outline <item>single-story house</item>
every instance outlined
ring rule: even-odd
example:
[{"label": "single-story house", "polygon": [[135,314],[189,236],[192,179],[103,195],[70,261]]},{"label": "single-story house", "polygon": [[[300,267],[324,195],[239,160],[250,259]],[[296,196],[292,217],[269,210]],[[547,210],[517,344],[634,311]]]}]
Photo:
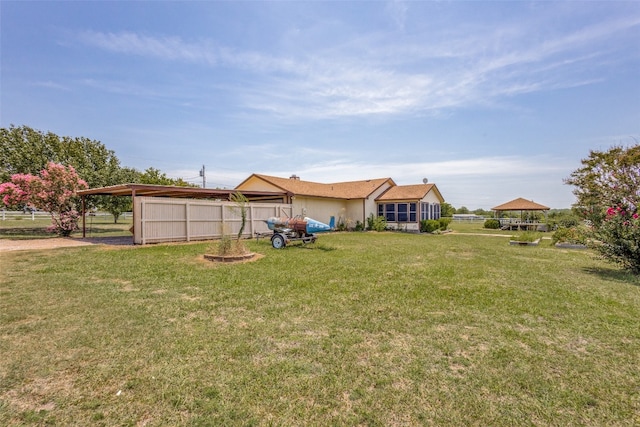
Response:
[{"label": "single-story house", "polygon": [[390,178],[382,178],[357,181],[330,183],[329,184],[304,181],[295,175],[288,178],[277,177],[259,174],[252,174],[234,189],[238,191],[259,191],[289,193],[294,214],[304,215],[329,224],[333,223],[337,226],[342,223],[347,227],[354,227],[357,222],[364,224],[369,216],[384,216],[391,228],[403,228],[409,230],[419,230],[419,222],[423,219],[440,219],[440,207],[444,199],[435,184],[398,185]]}]

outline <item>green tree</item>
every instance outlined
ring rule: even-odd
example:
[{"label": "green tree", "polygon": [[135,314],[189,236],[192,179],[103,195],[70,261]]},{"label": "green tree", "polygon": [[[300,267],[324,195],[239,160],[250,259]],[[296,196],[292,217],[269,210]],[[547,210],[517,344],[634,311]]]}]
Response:
[{"label": "green tree", "polygon": [[[28,174],[35,175],[45,168],[49,162],[72,166],[81,179],[85,181],[90,188],[95,188],[128,183],[135,183],[186,186],[192,185],[179,178],[175,179],[169,178],[162,172],[151,167],[141,173],[132,168],[122,167],[113,150],[109,150],[101,142],[82,137],[61,137],[51,132],[44,133],[27,126],[16,127],[12,125],[8,128],[0,128],[0,182],[8,182],[14,174]],[[87,199],[87,208],[99,208],[112,213],[116,222],[121,213],[131,209],[131,201],[128,197],[94,196]]]},{"label": "green tree", "polygon": [[0,128],[0,182],[8,182],[14,174],[36,174],[45,167],[48,161],[54,160],[54,156],[50,147],[46,143],[44,134],[31,128],[25,126],[21,127],[15,127],[12,125],[8,128]]},{"label": "green tree", "polygon": [[468,208],[464,206],[460,207],[461,208],[456,209],[456,213],[461,214],[469,214],[470,212]]},{"label": "green tree", "polygon": [[182,186],[184,187],[189,186],[193,187],[197,187],[197,186],[184,181],[182,178],[175,179],[167,177],[167,175],[159,170],[152,167],[148,167],[143,173],[139,175],[137,183],[145,184],[164,185]]},{"label": "green tree", "polygon": [[121,165],[113,150],[108,150],[101,142],[82,137],[60,137],[54,133],[35,130],[27,126],[17,127],[12,125],[8,128],[0,128],[0,182],[6,182],[15,174],[36,174],[45,168],[49,162],[57,163],[73,167],[78,175],[92,188],[109,185],[109,179]]},{"label": "green tree", "polygon": [[582,167],[574,171],[565,182],[575,187],[573,192],[576,197],[574,210],[591,225],[589,235],[592,246],[604,257],[636,273],[640,273],[640,146],[639,144],[629,147],[616,146],[606,151],[590,151],[589,157],[582,160]]},{"label": "green tree", "polygon": [[481,208],[479,208],[471,212],[475,214],[475,215],[489,217],[493,216],[492,212],[491,211],[487,211]]},{"label": "green tree", "polygon": [[456,209],[450,204],[444,201],[441,205],[441,216],[444,217],[451,217],[455,212],[456,214]]},{"label": "green tree", "polygon": [[[114,223],[116,223],[123,212],[128,212],[132,210],[132,201],[130,196],[94,196],[93,205],[98,207],[112,214],[114,219]],[[134,183],[139,180],[140,173],[132,168],[124,167],[116,170],[109,179],[110,181],[109,185],[114,185],[130,183]]]}]

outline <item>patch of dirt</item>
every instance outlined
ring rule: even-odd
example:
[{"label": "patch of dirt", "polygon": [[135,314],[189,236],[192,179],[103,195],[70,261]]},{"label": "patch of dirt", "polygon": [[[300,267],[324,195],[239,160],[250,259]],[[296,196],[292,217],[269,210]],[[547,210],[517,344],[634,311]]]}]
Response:
[{"label": "patch of dirt", "polygon": [[258,260],[264,258],[265,255],[257,253],[254,253],[252,257],[248,258],[229,261],[222,261],[212,260],[205,258],[207,256],[198,256],[196,262],[200,265],[208,265],[212,266],[227,265],[239,264],[253,262]]}]

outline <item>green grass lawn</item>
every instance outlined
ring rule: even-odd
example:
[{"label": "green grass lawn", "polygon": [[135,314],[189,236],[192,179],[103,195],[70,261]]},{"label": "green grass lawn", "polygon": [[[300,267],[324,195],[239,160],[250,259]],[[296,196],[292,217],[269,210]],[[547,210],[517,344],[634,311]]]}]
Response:
[{"label": "green grass lawn", "polygon": [[[29,215],[25,215],[17,219],[12,217],[0,222],[0,239],[32,239],[51,238],[58,237],[57,235],[46,231],[47,227],[51,226],[51,219],[44,216],[38,216],[33,221]],[[115,224],[112,216],[101,216],[94,217],[90,216],[86,218],[86,237],[99,237],[132,236],[128,230],[133,224],[132,217],[121,218]],[[82,222],[78,223],[80,229],[72,233],[72,237],[82,237]]]},{"label": "green grass lawn", "polygon": [[594,258],[591,252],[556,249],[546,240],[536,247],[509,246],[507,238],[463,234],[429,235],[394,233],[338,233],[320,236],[316,244],[273,250],[267,240],[247,241],[251,249],[265,256],[254,262],[230,265],[202,261],[208,243],[157,245],[117,248],[98,246],[0,254],[0,425],[91,425],[170,426],[273,425],[296,426],[363,425],[506,426],[555,425],[640,425],[640,280]]}]

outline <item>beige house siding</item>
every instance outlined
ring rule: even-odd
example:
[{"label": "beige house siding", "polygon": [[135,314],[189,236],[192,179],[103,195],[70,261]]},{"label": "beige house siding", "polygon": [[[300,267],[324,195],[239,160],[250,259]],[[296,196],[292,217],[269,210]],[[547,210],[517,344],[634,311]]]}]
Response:
[{"label": "beige house siding", "polygon": [[337,214],[344,205],[344,201],[342,200],[318,198],[299,196],[294,196],[292,203],[294,215],[300,215],[307,216],[316,220],[329,224],[331,216],[336,216]]},{"label": "beige house siding", "polygon": [[430,192],[420,201],[423,202],[434,203],[438,203],[440,204],[442,202],[437,196],[434,192]]},{"label": "beige house siding", "polygon": [[241,187],[239,186],[235,188],[240,191],[242,190],[249,191],[269,191],[278,192],[283,190],[280,188],[255,176],[250,176],[247,180],[243,182]]},{"label": "beige house siding", "polygon": [[444,200],[437,187],[433,184],[424,184],[397,186],[391,178],[385,178],[338,183],[325,184],[303,181],[299,177],[285,178],[254,174],[237,186],[236,191],[284,191],[291,195],[291,201],[293,209],[293,215],[304,215],[325,223],[330,224],[333,217],[337,228],[343,223],[347,228],[355,227],[356,223],[360,222],[365,225],[367,219],[371,214],[378,216],[378,203],[418,203],[416,221],[410,222],[388,221],[389,226],[393,228],[403,228],[409,230],[419,230],[421,203],[441,204]]},{"label": "beige house siding", "polygon": [[378,216],[377,205],[376,199],[388,190],[391,186],[388,182],[383,186],[375,192],[371,194],[368,198],[364,200],[365,209],[364,216],[364,222],[366,225],[366,218],[373,214],[374,218]]}]

